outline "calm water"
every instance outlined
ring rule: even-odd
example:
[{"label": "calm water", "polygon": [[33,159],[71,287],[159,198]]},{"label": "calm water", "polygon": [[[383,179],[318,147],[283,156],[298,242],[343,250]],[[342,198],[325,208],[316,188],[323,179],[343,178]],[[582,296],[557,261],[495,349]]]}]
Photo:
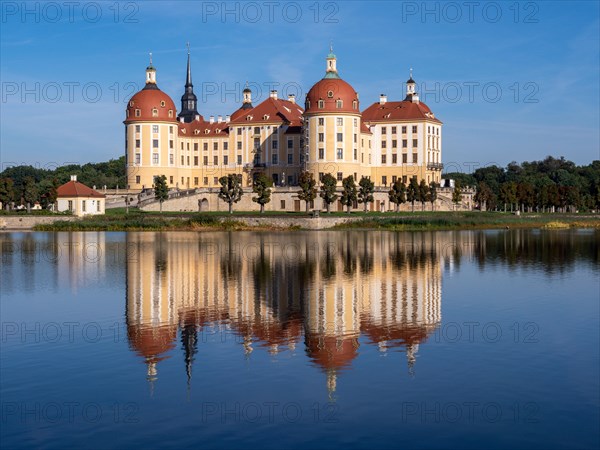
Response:
[{"label": "calm water", "polygon": [[599,308],[600,282],[598,230],[505,230],[497,231],[409,233],[372,232],[208,233],[1,233],[1,447],[179,447],[196,444],[204,448],[309,447],[387,448],[403,446],[421,448],[597,448],[599,444]]}]

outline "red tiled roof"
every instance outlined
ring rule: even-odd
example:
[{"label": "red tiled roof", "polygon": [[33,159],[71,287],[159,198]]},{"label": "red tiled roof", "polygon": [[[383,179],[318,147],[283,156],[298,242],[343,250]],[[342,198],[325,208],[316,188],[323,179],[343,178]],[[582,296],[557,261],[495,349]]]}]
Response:
[{"label": "red tiled roof", "polygon": [[408,120],[430,120],[439,123],[443,123],[435,117],[427,105],[423,102],[415,103],[408,101],[391,101],[383,104],[375,103],[368,107],[362,114],[363,121],[368,122],[392,122]]},{"label": "red tiled roof", "polygon": [[57,190],[57,197],[84,197],[105,198],[105,195],[102,194],[77,181],[70,181],[60,186]]},{"label": "red tiled roof", "polygon": [[228,136],[229,128],[229,124],[223,121],[210,123],[209,121],[200,120],[189,123],[178,122],[178,135],[181,137],[220,137],[225,138]]},{"label": "red tiled roof", "polygon": [[[125,121],[126,123],[134,121],[175,121],[177,112],[175,105],[171,98],[164,92],[157,88],[144,88],[133,96],[129,101],[127,105],[127,109],[128,115]],[[155,107],[158,111],[157,116],[153,116],[152,111]],[[140,110],[140,117],[135,115],[136,110]],[[171,116],[170,118],[168,112],[171,109]]]},{"label": "red tiled roof", "polygon": [[361,133],[372,134],[372,133],[367,125],[361,119]]},{"label": "red tiled roof", "polygon": [[292,126],[301,126],[301,122],[303,111],[299,105],[288,100],[276,99],[269,97],[252,109],[240,110],[244,112],[238,114],[239,110],[234,113],[231,117],[231,122],[237,125],[252,123],[286,123]]},{"label": "red tiled roof", "polygon": [[[308,92],[305,100],[310,103],[306,109],[306,113],[336,112],[337,113],[344,112],[360,114],[360,105],[358,101],[358,94],[350,84],[343,80],[338,78],[324,78],[311,87]],[[342,99],[342,108],[337,108],[337,101]],[[318,108],[318,103],[321,99],[324,103],[323,108]],[[353,107],[353,101],[356,101],[356,108]]]}]

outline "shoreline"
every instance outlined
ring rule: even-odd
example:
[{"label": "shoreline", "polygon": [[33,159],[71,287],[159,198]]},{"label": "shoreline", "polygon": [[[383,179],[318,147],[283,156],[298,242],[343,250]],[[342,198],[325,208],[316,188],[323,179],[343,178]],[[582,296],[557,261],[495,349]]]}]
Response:
[{"label": "shoreline", "polygon": [[[367,214],[323,213],[317,218],[310,217],[305,214],[291,215],[264,215],[237,213],[233,215],[223,214],[219,215],[195,213],[179,214],[168,213],[158,214],[133,213],[127,214],[111,214],[94,217],[11,216],[0,217],[4,222],[0,227],[2,231],[198,231],[251,231],[366,230],[415,231],[433,231],[456,230],[528,228],[556,229],[577,228],[600,228],[600,214],[572,213],[527,213],[519,215],[509,213],[472,211],[470,212],[430,212]],[[10,224],[5,220],[10,217]]]}]

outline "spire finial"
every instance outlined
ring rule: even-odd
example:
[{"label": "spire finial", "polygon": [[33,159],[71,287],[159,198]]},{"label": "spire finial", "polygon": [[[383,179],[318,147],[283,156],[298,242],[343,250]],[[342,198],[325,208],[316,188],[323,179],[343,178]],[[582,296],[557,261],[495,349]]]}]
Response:
[{"label": "spire finial", "polygon": [[413,72],[413,68],[411,66],[410,71],[410,78],[412,79]]},{"label": "spire finial", "polygon": [[150,65],[152,65],[152,52],[149,52]]},{"label": "spire finial", "polygon": [[190,45],[189,40],[186,45],[187,45],[188,56],[189,54],[190,56]]},{"label": "spire finial", "polygon": [[333,47],[332,40],[330,40],[330,53],[333,53]]},{"label": "spire finial", "polygon": [[246,88],[250,87],[249,86],[248,80],[247,82],[246,80],[245,87]]}]

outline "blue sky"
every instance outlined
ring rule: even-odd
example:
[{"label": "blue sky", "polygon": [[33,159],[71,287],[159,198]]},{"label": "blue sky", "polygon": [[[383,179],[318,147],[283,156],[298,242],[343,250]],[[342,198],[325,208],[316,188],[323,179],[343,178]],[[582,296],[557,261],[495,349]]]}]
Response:
[{"label": "blue sky", "polygon": [[443,159],[447,168],[464,171],[492,163],[542,159],[547,155],[563,156],[583,165],[600,158],[600,48],[599,2],[410,2],[183,2],[113,2],[11,2],[2,2],[0,72],[2,91],[0,118],[0,159],[3,167],[24,163],[42,167],[109,160],[124,154],[124,105],[135,90],[143,86],[149,51],[153,52],[159,87],[170,95],[179,107],[185,79],[186,41],[191,43],[193,79],[203,117],[229,114],[239,107],[244,82],[252,82],[255,104],[274,86],[281,94],[294,93],[302,99],[312,84],[323,76],[330,40],[337,56],[339,74],[359,92],[362,110],[386,93],[390,100],[402,100],[411,66],[422,98],[444,123]]}]

